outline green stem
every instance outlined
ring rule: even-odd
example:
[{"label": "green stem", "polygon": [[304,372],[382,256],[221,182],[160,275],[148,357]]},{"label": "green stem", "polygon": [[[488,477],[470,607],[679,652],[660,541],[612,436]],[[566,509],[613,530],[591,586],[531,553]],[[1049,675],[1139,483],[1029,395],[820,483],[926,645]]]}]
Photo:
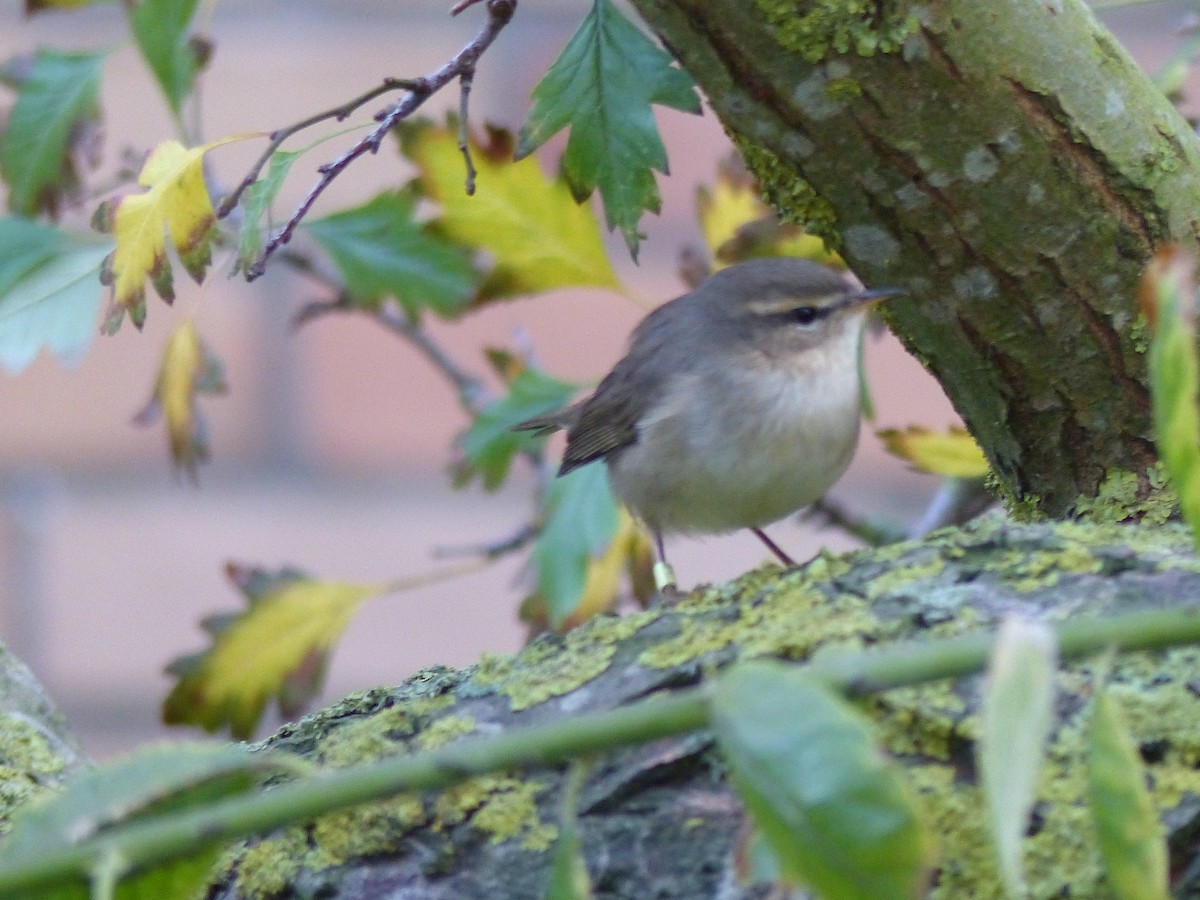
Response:
[{"label": "green stem", "polygon": [[[207,844],[261,833],[352,805],[410,791],[439,789],[487,772],[556,765],[580,756],[695,730],[709,723],[707,690],[702,687],[652,697],[627,707],[464,742],[433,751],[344,769],[195,809],[146,817],[112,829],[74,847],[47,851],[36,859],[19,861],[0,869],[0,896],[14,896],[14,892],[84,878],[101,860],[116,853],[130,870],[193,853]],[[820,652],[807,666],[836,688],[852,693],[866,693],[980,672],[986,665],[995,635],[985,632],[937,640],[909,641],[874,650]],[[1069,622],[1055,627],[1063,660],[1115,648],[1126,651],[1155,649],[1200,641],[1200,607],[1132,613],[1108,618]]]}]

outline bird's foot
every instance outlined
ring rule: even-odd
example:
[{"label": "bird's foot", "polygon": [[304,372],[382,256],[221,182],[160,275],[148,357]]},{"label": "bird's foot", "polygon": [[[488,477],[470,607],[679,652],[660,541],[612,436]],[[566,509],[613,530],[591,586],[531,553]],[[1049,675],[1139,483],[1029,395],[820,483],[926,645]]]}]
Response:
[{"label": "bird's foot", "polygon": [[659,593],[663,593],[669,589],[673,592],[677,592],[675,575],[671,566],[663,560],[655,561],[653,568],[653,575],[655,587]]}]

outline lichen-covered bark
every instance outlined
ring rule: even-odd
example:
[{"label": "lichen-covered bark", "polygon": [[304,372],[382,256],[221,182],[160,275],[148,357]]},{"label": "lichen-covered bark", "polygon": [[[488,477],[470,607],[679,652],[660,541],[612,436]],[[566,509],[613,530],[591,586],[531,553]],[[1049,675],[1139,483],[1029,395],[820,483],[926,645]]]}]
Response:
[{"label": "lichen-covered bark", "polygon": [[[592,621],[563,637],[544,637],[515,657],[494,657],[464,671],[430,670],[399,688],[361,694],[284,730],[267,745],[301,752],[317,763],[336,766],[611,708],[657,691],[689,685],[737,659],[768,654],[802,660],[826,644],[871,644],[920,634],[949,635],[993,626],[1015,608],[1056,621],[1128,610],[1132,606],[1176,605],[1200,596],[1200,567],[1189,532],[1179,525],[1016,524],[995,515],[927,539],[830,559],[781,574],[770,566],[726,585],[696,592],[672,608]],[[478,778],[447,792],[382,802],[278,831],[235,852],[209,900],[317,896],[331,900],[395,897],[417,900],[519,900],[544,896],[562,786],[560,770]],[[583,788],[578,817],[588,867],[598,899],[751,900],[768,892],[737,881],[735,855],[743,816],[708,734],[701,733],[637,747],[597,760]],[[928,823],[937,831],[941,866],[929,896],[943,900],[1003,898],[975,780],[978,678],[885,692],[865,704],[920,797]],[[1110,671],[1110,682],[1149,769],[1154,801],[1168,826],[1179,897],[1200,889],[1196,835],[1200,834],[1200,648],[1181,648],[1170,652],[1121,656]],[[1064,668],[1059,677],[1058,719],[1025,858],[1032,898],[1107,897],[1087,810],[1082,737],[1097,671],[1087,662]]]},{"label": "lichen-covered bark", "polygon": [[89,763],[62,716],[28,668],[0,643],[0,836],[8,832],[11,814],[35,797],[61,786],[67,777]]},{"label": "lichen-covered bark", "polygon": [[1200,212],[1200,150],[1191,130],[1079,0],[1049,2],[948,0],[923,3],[814,0],[632,0],[697,80],[783,213],[833,230],[850,265],[870,284],[900,284],[910,293],[887,307],[893,328],[937,377],[983,447],[1008,498],[1060,516],[1116,472],[1145,473],[1155,460],[1135,288],[1152,251],[1169,240],[1196,247]]}]

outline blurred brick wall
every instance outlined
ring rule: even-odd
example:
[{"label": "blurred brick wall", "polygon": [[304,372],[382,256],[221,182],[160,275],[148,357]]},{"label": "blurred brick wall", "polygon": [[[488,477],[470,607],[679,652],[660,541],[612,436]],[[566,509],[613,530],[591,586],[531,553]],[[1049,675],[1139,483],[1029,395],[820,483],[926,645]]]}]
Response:
[{"label": "blurred brick wall", "polygon": [[[146,329],[98,339],[79,369],[66,371],[44,357],[18,378],[0,374],[0,630],[68,709],[92,751],[106,755],[157,734],[157,704],[170,684],[159,672],[166,660],[201,646],[200,616],[241,604],[220,573],[226,558],[267,565],[295,564],[326,577],[375,582],[444,566],[434,548],[495,540],[521,525],[528,510],[528,476],[497,495],[451,491],[444,473],[450,443],[465,423],[452,392],[411,349],[366,320],[332,317],[295,332],[288,326],[295,309],[321,295],[311,284],[278,269],[252,286],[221,276],[229,261],[221,257],[204,288],[182,283],[174,310],[152,299]],[[479,9],[449,21],[446,2],[247,2],[217,3],[211,30],[217,52],[202,85],[206,136],[266,130],[343,102],[387,76],[419,75],[444,62],[477,28]],[[467,665],[485,651],[506,652],[520,645],[516,618],[518,559],[478,574],[365,605],[333,660],[329,695],[403,678],[422,665]],[[579,291],[503,305],[433,330],[465,365],[481,371],[480,346],[509,343],[516,328],[526,329],[548,369],[567,378],[593,378],[616,359],[642,309],[625,300]],[[172,133],[165,108],[125,38],[118,4],[26,21],[11,2],[0,7],[0,59],[46,44],[77,49],[116,47],[104,75],[109,157],[128,147],[140,152]],[[202,401],[211,425],[215,462],[204,470],[197,490],[171,477],[161,430],[134,428],[128,421],[149,394],[166,332],[188,315],[227,366],[231,395]],[[649,235],[639,268],[611,241],[621,272],[649,304],[681,290],[673,270],[681,246],[700,240],[693,219],[694,188],[710,178],[729,145],[715,119],[662,114],[673,176],[661,180],[665,214],[644,224]],[[516,128],[527,108],[528,92],[572,32],[587,3],[527,2],[480,66],[472,99],[473,116]],[[872,342],[868,358],[881,427],[920,423],[940,428],[955,418],[939,390],[891,338]],[[934,484],[885,456],[868,432],[853,470],[834,494],[867,515],[911,517]],[[672,543],[673,560],[685,583],[730,578],[764,558],[756,541],[744,535]],[[319,208],[329,210],[353,204],[406,177],[391,146],[340,178]],[[798,556],[851,545],[846,539],[789,524],[775,528],[778,539]],[[276,209],[288,210],[309,186],[314,168],[338,150],[332,141],[299,161]],[[246,141],[211,154],[219,180],[234,184],[262,144]],[[1133,30],[1161,35],[1162,9],[1153,19],[1130,17]],[[426,107],[438,115],[458,100],[450,93]]]}]

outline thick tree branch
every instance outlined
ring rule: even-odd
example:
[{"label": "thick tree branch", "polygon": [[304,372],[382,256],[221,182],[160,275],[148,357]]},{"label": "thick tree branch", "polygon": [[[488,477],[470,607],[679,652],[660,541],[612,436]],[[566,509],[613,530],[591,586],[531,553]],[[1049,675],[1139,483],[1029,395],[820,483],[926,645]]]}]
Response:
[{"label": "thick tree branch", "polygon": [[[467,740],[436,750],[384,760],[278,786],[266,792],[214,803],[200,808],[147,816],[146,821],[108,829],[97,837],[0,870],[0,891],[4,894],[65,882],[74,874],[85,875],[115,851],[130,869],[191,854],[203,845],[257,833],[339,809],[404,792],[444,788],[484,773],[555,766],[574,758],[696,730],[709,722],[708,688],[703,686],[654,696],[629,706],[555,721],[489,737]],[[807,669],[836,689],[853,696],[974,673],[986,666],[995,636],[983,631],[951,638],[905,642],[879,649],[829,652],[809,662]],[[1069,659],[1115,647],[1124,650],[1156,649],[1200,640],[1200,612],[1190,608],[1132,613],[1109,618],[1063,623],[1056,628],[1062,658]]]}]

